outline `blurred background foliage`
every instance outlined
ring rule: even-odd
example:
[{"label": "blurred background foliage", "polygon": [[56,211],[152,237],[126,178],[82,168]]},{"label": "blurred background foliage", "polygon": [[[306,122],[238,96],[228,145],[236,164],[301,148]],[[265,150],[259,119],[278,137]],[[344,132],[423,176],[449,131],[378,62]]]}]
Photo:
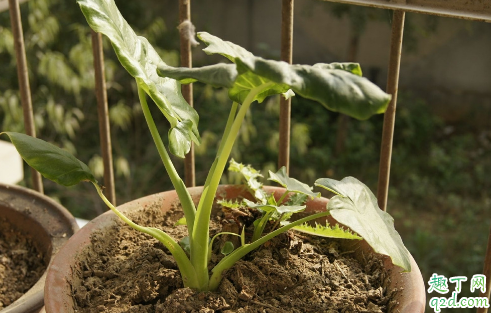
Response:
[{"label": "blurred background foliage", "polygon": [[[471,276],[482,271],[482,264],[489,227],[489,210],[491,203],[491,131],[487,129],[476,130],[463,125],[446,123],[431,112],[427,103],[416,95],[400,90],[395,135],[388,211],[395,217],[396,226],[419,265],[427,282],[433,272],[450,277],[456,275]],[[26,48],[36,125],[39,137],[63,147],[88,164],[101,181],[103,166],[100,154],[93,72],[90,31],[79,9],[72,1],[52,0],[32,0],[22,6]],[[351,121],[345,137],[343,151],[335,152],[338,114],[329,112],[317,104],[294,96],[292,106],[291,176],[311,184],[318,177],[340,178],[354,176],[365,182],[372,190],[376,190],[383,116],[375,116],[367,121]],[[119,64],[109,44],[105,40],[105,65],[116,176],[117,199],[120,204],[141,196],[172,188],[148,133],[140,108],[134,82]],[[232,155],[235,160],[250,164],[266,173],[277,168],[279,99],[274,97],[253,106],[247,117]],[[200,115],[201,146],[196,148],[196,164],[197,184],[202,184],[215,154],[230,106],[226,91],[195,83],[195,107]],[[18,89],[14,50],[8,12],[2,12],[0,20],[0,129],[23,132],[23,122]],[[120,10],[137,32],[147,37],[155,46],[166,62],[172,65],[178,65],[178,34],[175,25],[169,25],[152,10],[146,10],[141,1],[119,1]],[[75,216],[90,219],[107,210],[89,184],[66,189],[44,180],[46,193],[64,204]],[[354,37],[361,34],[367,20],[380,18],[376,10],[325,4],[335,18],[350,15]],[[427,24],[412,26],[410,20],[406,22],[405,49],[417,49],[415,33],[426,33],[437,27],[434,19],[428,17]],[[157,109],[153,111],[162,135],[168,131],[167,126]],[[235,182],[236,176],[224,174],[223,183]],[[176,166],[182,173],[183,161],[175,159]],[[24,183],[29,185],[29,170]]]}]

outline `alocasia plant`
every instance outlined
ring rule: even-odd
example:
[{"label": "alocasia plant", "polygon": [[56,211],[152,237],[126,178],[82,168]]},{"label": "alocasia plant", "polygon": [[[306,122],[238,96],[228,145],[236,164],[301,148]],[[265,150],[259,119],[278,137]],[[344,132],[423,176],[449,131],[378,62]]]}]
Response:
[{"label": "alocasia plant", "polygon": [[[198,38],[206,45],[205,52],[209,54],[219,54],[227,58],[232,63],[222,63],[193,69],[172,67],[164,63],[155,50],[145,38],[137,36],[119,12],[113,0],[77,0],[90,26],[109,38],[122,65],[136,80],[141,105],[150,131],[165,168],[178,194],[185,217],[181,222],[187,225],[189,235],[185,249],[169,235],[159,229],[137,225],[122,214],[105,198],[101,188],[85,164],[63,150],[41,140],[13,132],[6,132],[26,162],[45,177],[67,187],[83,181],[91,182],[107,206],[133,228],[151,235],[163,243],[176,259],[185,286],[200,290],[216,290],[221,280],[223,271],[231,267],[238,260],[275,236],[292,228],[317,235],[353,239],[363,237],[376,251],[390,256],[395,264],[401,266],[405,271],[410,271],[409,254],[394,228],[392,217],[378,209],[375,198],[365,185],[353,178],[345,178],[341,182],[325,178],[317,180],[316,185],[332,191],[337,194],[330,202],[326,210],[300,219],[294,222],[288,222],[289,217],[305,208],[303,202],[308,198],[319,197],[310,187],[287,176],[284,169],[270,175],[270,179],[285,187],[285,193],[279,200],[260,191],[260,184],[254,182],[258,173],[243,165],[235,164],[237,171],[244,172],[258,203],[246,203],[264,213],[254,224],[254,234],[248,243],[243,232],[235,235],[241,237],[241,246],[234,250],[229,244],[223,251],[226,256],[209,272],[208,267],[211,245],[209,233],[210,215],[218,186],[246,113],[253,101],[261,102],[268,96],[280,94],[288,97],[296,94],[316,101],[328,109],[346,114],[359,119],[365,119],[375,114],[384,112],[391,97],[368,80],[362,77],[359,65],[354,63],[344,63],[305,65],[292,65],[282,62],[260,58],[241,47],[204,32],[198,33]],[[198,81],[218,87],[228,88],[230,98],[233,102],[220,145],[204,185],[202,196],[196,208],[175,168],[158,132],[147,103],[147,94],[170,123],[168,151],[182,158],[189,150],[192,142],[199,144],[198,113],[186,103],[180,92],[181,83],[189,83]],[[336,226],[308,226],[307,222],[330,214],[342,224],[351,228],[357,235]],[[266,223],[272,219],[278,221],[277,226],[268,233],[264,234]]]}]

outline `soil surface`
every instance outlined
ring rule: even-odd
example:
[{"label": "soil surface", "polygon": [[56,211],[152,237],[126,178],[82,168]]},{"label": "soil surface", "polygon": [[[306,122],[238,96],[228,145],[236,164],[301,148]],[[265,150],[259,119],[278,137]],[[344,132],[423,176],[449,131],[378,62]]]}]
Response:
[{"label": "soil surface", "polygon": [[38,251],[30,238],[26,238],[25,234],[13,229],[9,223],[4,218],[0,218],[0,310],[9,305],[19,298],[37,282],[46,269],[43,254]]},{"label": "soil surface", "polygon": [[[121,222],[105,233],[97,232],[91,237],[92,245],[81,254],[86,258],[76,272],[76,278],[71,283],[76,312],[194,312],[198,313],[223,312],[321,312],[378,313],[387,312],[392,298],[382,283],[386,277],[382,270],[381,259],[367,256],[367,263],[363,266],[350,256],[350,252],[340,252],[336,241],[289,232],[277,237],[247,256],[227,271],[217,292],[197,292],[184,287],[174,259],[163,245],[149,236],[132,229]],[[162,229],[178,240],[188,234],[185,226],[173,226],[182,213],[177,209],[164,216],[159,210],[147,208],[142,214],[129,215],[138,224]],[[228,231],[238,227],[234,222],[249,224],[247,211],[240,218],[230,212],[220,211],[212,224],[211,236],[221,229]],[[221,242],[216,240],[211,264],[219,262],[220,247],[227,239],[223,237]]]}]

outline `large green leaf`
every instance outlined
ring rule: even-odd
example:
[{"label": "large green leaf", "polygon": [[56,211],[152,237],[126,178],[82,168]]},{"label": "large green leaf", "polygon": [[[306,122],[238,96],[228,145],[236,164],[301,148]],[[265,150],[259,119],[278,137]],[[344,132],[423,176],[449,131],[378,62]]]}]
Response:
[{"label": "large green leaf", "polygon": [[313,192],[311,187],[293,178],[290,178],[286,172],[286,169],[283,165],[277,173],[269,172],[270,177],[268,180],[274,181],[285,187],[288,191],[300,193],[310,196],[312,198],[316,198],[320,197],[320,193]]},{"label": "large green leaf", "polygon": [[24,134],[12,132],[4,132],[7,134],[21,156],[26,162],[30,166],[39,172],[45,177],[59,184],[66,186],[71,186],[83,181],[97,182],[86,164],[82,162],[66,151],[54,145],[44,141]]},{"label": "large green leaf", "polygon": [[302,65],[289,65],[284,62],[265,60],[259,57],[255,57],[252,53],[237,45],[201,31],[197,36],[208,46],[203,50],[209,54],[219,54],[236,63],[237,67],[232,64],[217,64],[200,68],[175,68],[161,64],[158,69],[159,75],[176,79],[183,83],[199,81],[218,87],[224,87],[229,88],[229,96],[234,101],[242,103],[253,88],[269,83],[270,87],[258,94],[254,99],[261,103],[267,96],[284,93],[291,89],[305,97],[318,101],[331,110],[341,112],[360,119],[365,119],[376,113],[384,112],[391,97],[369,81],[361,77],[361,69],[358,63],[335,63],[329,64],[319,63],[312,66]]},{"label": "large green leaf", "polygon": [[369,188],[358,180],[352,177],[347,177],[340,181],[326,178],[318,179],[314,185],[339,193],[331,199],[328,204],[328,208],[333,217],[340,223],[347,226],[364,238],[371,247],[377,252],[391,257],[393,263],[401,267],[406,271],[410,271],[411,269],[409,252],[404,245],[400,236],[394,227],[394,222],[392,217],[387,213],[379,209],[376,197],[372,193]]},{"label": "large green leaf", "polygon": [[359,119],[366,119],[374,114],[383,113],[386,109],[391,97],[370,81],[360,76],[362,71],[356,63],[317,64],[313,66],[305,65],[291,65],[285,62],[268,60],[258,57],[241,47],[230,42],[222,40],[205,32],[199,32],[198,37],[208,46],[204,51],[209,54],[220,54],[237,64],[238,77],[236,82],[229,92],[232,99],[236,101],[244,98],[243,94],[253,86],[266,83],[274,83],[271,87],[258,96],[261,100],[268,95],[283,93],[290,89],[303,97],[317,101],[330,110],[340,112]]},{"label": "large green leaf", "polygon": [[[136,78],[137,82],[153,100],[170,122],[171,128],[178,127],[179,122],[189,121],[191,125],[184,141],[171,137],[170,151],[174,154],[183,157],[182,151],[189,151],[190,139],[199,145],[200,139],[197,127],[199,119],[198,114],[184,99],[181,93],[180,83],[174,79],[159,77],[156,72],[157,66],[165,64],[151,45],[144,37],[137,36],[118,10],[113,0],[78,0],[81,9],[92,29],[105,35],[110,39],[117,56],[123,66],[129,74]],[[177,132],[182,132],[182,126]],[[184,138],[180,135],[179,139]]]}]

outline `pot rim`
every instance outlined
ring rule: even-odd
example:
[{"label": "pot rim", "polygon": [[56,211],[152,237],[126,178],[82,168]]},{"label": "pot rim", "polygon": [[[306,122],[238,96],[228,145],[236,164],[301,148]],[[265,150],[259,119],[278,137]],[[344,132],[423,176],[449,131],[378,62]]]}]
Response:
[{"label": "pot rim", "polygon": [[2,313],[28,313],[37,311],[44,305],[44,292],[45,280],[49,264],[60,249],[79,228],[74,218],[68,210],[60,204],[48,197],[36,191],[24,187],[0,183],[0,210],[11,219],[13,226],[23,232],[26,231],[45,256],[45,260],[48,264],[43,274],[35,284],[25,293],[19,298],[8,306],[1,310]]}]

